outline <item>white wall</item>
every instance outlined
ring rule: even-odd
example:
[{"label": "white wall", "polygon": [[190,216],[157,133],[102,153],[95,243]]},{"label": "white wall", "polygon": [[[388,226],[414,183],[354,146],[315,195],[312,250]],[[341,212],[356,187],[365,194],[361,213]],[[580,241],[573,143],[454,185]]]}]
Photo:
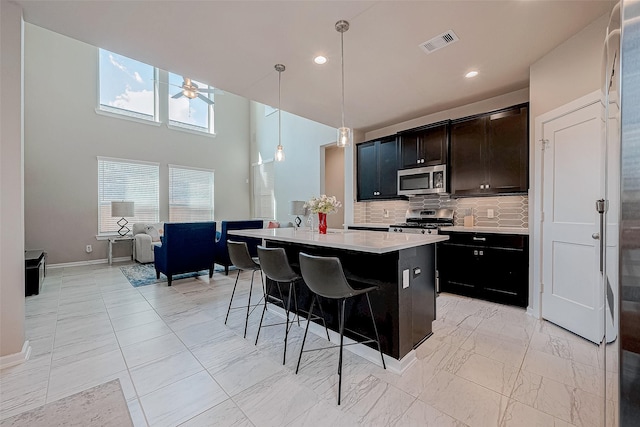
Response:
[{"label": "white wall", "polygon": [[530,254],[530,307],[534,315],[538,316],[540,309],[539,300],[541,257],[540,249],[541,229],[535,213],[540,210],[540,175],[539,166],[535,164],[535,152],[541,148],[536,136],[535,121],[536,117],[599,89],[603,80],[602,71],[603,48],[609,16],[605,14],[541,58],[530,67],[530,181],[529,204]]},{"label": "white wall", "polygon": [[541,58],[530,67],[530,114],[532,119],[600,88],[602,79],[602,52],[609,16],[605,14]]},{"label": "white wall", "polygon": [[[44,248],[49,254],[50,264],[105,259],[107,255],[106,241],[97,241],[97,156],[144,160],[160,163],[160,220],[168,220],[168,164],[215,169],[215,220],[250,218],[249,100],[228,93],[216,96],[215,115],[216,137],[168,129],[164,124],[158,126],[97,114],[98,56],[97,48],[27,23],[25,34],[25,212],[26,246],[30,248]],[[130,255],[130,248],[114,247],[114,256]],[[93,253],[87,254],[84,249],[87,244],[93,245]]]},{"label": "white wall", "polygon": [[[307,200],[313,196],[319,196],[321,189],[320,173],[321,163],[321,147],[336,140],[336,129],[283,111],[282,116],[282,134],[281,139],[286,158],[284,162],[275,162],[274,171],[275,176],[274,189],[276,201],[276,220],[286,224],[294,219],[289,214],[289,202],[293,200]],[[252,164],[261,160],[273,159],[278,140],[278,112],[265,116],[264,105],[256,102],[251,102],[252,153],[251,158]]]},{"label": "white wall", "polygon": [[25,313],[24,272],[24,214],[23,183],[22,84],[22,15],[20,6],[1,0],[0,5],[0,49],[2,53],[0,64],[0,91],[1,95],[0,114],[0,357],[21,353],[25,339],[24,324]]}]

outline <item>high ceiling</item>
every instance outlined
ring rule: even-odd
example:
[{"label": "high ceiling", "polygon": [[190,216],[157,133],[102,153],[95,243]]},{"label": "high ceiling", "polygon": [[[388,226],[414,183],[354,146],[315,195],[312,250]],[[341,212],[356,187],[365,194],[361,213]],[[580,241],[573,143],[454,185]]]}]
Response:
[{"label": "high ceiling", "polygon": [[[543,1],[539,0],[497,1],[222,1],[44,1],[16,0],[23,8],[25,21],[188,77],[265,104],[277,105],[278,93],[276,63],[284,63],[288,69],[282,74],[282,109],[334,127],[340,126],[340,35],[333,26],[340,19],[348,19],[351,28],[344,34],[345,68],[345,113],[347,126],[366,131],[527,87],[531,64],[610,9],[612,1]],[[419,48],[420,44],[450,29],[456,33],[460,40],[429,55]],[[312,59],[319,54],[326,56],[329,62],[321,66],[314,64]],[[463,75],[473,68],[481,73],[473,79],[465,79]]]}]

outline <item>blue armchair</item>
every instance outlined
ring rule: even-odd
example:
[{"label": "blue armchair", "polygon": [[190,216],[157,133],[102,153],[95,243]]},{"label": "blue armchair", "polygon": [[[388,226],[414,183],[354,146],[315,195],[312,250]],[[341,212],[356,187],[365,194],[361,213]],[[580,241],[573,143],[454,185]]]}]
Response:
[{"label": "blue armchair", "polygon": [[[227,245],[228,236],[227,235],[229,230],[252,229],[264,229],[263,220],[243,220],[241,221],[222,221],[221,223],[220,232],[217,233],[216,244],[216,250],[215,263],[225,267],[225,274],[228,275],[229,268],[232,264],[229,257]],[[232,236],[231,240],[236,241],[242,241],[246,242],[251,256],[253,257],[257,256],[257,246],[261,243],[261,239],[257,238],[251,238],[236,236]]]},{"label": "blue armchair", "polygon": [[199,222],[195,223],[165,223],[164,228],[164,234],[162,238],[162,245],[154,248],[154,261],[157,278],[159,278],[161,272],[168,277],[168,285],[171,286],[173,275],[208,269],[210,279],[213,275],[214,267],[216,226],[216,222]]}]

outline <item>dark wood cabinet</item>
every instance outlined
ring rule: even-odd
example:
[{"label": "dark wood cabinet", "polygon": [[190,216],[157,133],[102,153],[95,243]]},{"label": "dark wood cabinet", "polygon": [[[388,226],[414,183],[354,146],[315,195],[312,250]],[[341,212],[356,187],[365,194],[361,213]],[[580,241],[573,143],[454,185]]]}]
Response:
[{"label": "dark wood cabinet", "polygon": [[362,201],[369,200],[403,198],[397,195],[398,146],[397,140],[395,136],[390,136],[371,141],[365,142],[357,145],[357,200]]},{"label": "dark wood cabinet", "polygon": [[526,192],[528,188],[529,127],[528,122],[528,104],[522,104],[510,108],[468,118],[453,121],[450,128],[451,148],[451,193],[460,196],[471,196]]},{"label": "dark wood cabinet", "polygon": [[357,197],[358,201],[363,200],[374,199],[377,192],[378,182],[378,148],[375,141],[373,142],[368,142],[357,145]]},{"label": "dark wood cabinet", "polygon": [[450,172],[451,194],[472,194],[477,191],[481,182],[484,182],[485,176],[485,170],[482,160],[482,148],[485,144],[485,121],[481,118],[476,118],[452,124],[451,129],[451,167]]},{"label": "dark wood cabinet", "polygon": [[449,139],[449,121],[444,121],[401,132],[399,133],[400,147],[400,168],[407,168],[438,165],[447,163],[447,158]]},{"label": "dark wood cabinet", "polygon": [[487,119],[488,127],[488,135],[486,169],[487,181],[490,185],[489,190],[499,193],[527,191],[528,185],[529,134],[528,119],[528,106],[521,106],[502,112],[489,115]]},{"label": "dark wood cabinet", "polygon": [[437,251],[439,286],[440,291],[453,293],[523,307],[528,306],[528,235],[517,235],[463,232],[442,232],[451,236],[449,241],[438,243]]}]

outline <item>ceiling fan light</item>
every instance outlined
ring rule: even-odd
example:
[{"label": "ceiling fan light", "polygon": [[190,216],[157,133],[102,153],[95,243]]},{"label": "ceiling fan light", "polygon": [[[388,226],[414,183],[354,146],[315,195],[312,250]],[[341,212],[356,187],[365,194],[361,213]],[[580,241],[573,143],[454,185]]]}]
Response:
[{"label": "ceiling fan light", "polygon": [[341,127],[337,129],[337,146],[343,148],[349,146],[351,142],[351,129],[347,127]]},{"label": "ceiling fan light", "polygon": [[189,89],[184,89],[183,91],[183,95],[188,98],[190,99],[194,99],[197,97],[197,93],[195,90]]}]

